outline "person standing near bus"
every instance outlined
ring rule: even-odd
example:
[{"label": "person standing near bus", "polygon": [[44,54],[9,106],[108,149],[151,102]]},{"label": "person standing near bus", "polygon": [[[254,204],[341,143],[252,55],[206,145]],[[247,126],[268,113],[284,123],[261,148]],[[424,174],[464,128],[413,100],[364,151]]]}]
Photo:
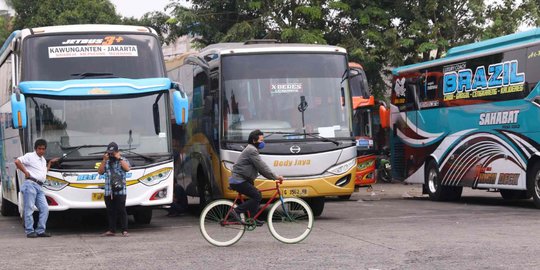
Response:
[{"label": "person standing near bus", "polygon": [[[47,165],[47,163],[44,156],[46,152],[47,145],[46,141],[42,139],[37,139],[34,144],[34,152],[30,152],[16,159],[15,162],[17,168],[25,174],[25,180],[20,188],[23,195],[24,208],[23,212],[25,232],[28,238],[45,237],[51,237],[50,233],[46,232],[46,224],[48,217],[49,210],[47,201],[43,191],[42,186],[46,180],[46,176],[47,172],[50,168],[51,164],[57,162],[59,158],[51,159]],[[33,209],[35,205],[39,212],[39,218],[37,228],[34,229]]]},{"label": "person standing near bus", "polygon": [[[252,216],[257,213],[262,197],[261,193],[254,185],[254,181],[259,173],[268,179],[283,180],[283,177],[273,173],[260,157],[259,150],[264,148],[264,133],[257,129],[250,133],[248,139],[248,144],[244,150],[243,150],[233,168],[232,174],[229,180],[230,188],[250,198],[250,199],[241,204],[232,212],[236,219],[242,220],[241,215],[249,211]],[[259,220],[255,220],[257,226],[261,226],[265,223]]]},{"label": "person standing near bus", "polygon": [[101,175],[105,174],[104,197],[108,220],[108,231],[102,234],[104,236],[114,236],[116,231],[116,224],[118,219],[120,219],[120,223],[122,235],[128,237],[127,227],[128,221],[127,217],[126,204],[127,191],[126,184],[126,173],[131,170],[129,162],[126,158],[122,157],[117,144],[115,142],[111,142],[107,147],[106,153],[104,154],[103,159],[98,169],[98,173]]}]

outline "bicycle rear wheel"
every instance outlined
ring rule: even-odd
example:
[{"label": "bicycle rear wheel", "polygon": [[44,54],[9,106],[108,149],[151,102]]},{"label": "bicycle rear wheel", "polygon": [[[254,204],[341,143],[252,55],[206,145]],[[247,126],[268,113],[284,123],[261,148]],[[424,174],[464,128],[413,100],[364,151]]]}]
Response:
[{"label": "bicycle rear wheel", "polygon": [[277,201],[270,209],[268,215],[268,225],[271,235],[283,243],[297,243],[305,239],[309,234],[311,232],[314,220],[313,212],[309,206],[304,200],[297,198],[284,198],[282,203],[281,201]]},{"label": "bicycle rear wheel", "polygon": [[[212,202],[205,207],[201,213],[200,220],[200,230],[204,238],[213,245],[222,247],[232,245],[238,241],[243,235],[245,231],[245,226],[238,221],[236,221],[232,215],[226,215],[232,210],[233,202],[226,200],[218,200]],[[228,220],[225,220],[226,216]]]}]

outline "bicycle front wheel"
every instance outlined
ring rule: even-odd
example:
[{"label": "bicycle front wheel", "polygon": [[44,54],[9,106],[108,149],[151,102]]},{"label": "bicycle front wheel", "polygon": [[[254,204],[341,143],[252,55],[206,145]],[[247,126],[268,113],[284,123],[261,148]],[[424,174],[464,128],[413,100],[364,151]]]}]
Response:
[{"label": "bicycle front wheel", "polygon": [[245,226],[238,221],[232,216],[227,214],[232,210],[233,202],[226,200],[216,200],[207,205],[203,210],[200,217],[200,230],[204,238],[213,245],[223,247],[232,245],[238,241],[243,235],[245,231]]},{"label": "bicycle front wheel", "polygon": [[297,243],[303,240],[308,236],[312,229],[314,220],[313,212],[309,206],[304,200],[292,197],[293,198],[284,198],[283,201],[279,200],[270,208],[268,215],[268,225],[271,235],[283,243]]}]

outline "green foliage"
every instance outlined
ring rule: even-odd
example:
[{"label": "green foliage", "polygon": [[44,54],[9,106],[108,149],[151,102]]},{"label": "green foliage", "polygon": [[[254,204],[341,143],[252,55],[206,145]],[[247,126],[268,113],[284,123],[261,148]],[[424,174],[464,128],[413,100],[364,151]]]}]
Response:
[{"label": "green foliage", "polygon": [[8,16],[0,16],[0,47],[8,37],[9,36],[11,31],[10,26],[10,22],[11,18]]},{"label": "green foliage", "polygon": [[78,24],[117,24],[121,22],[120,16],[116,13],[114,5],[109,0],[9,0],[8,4],[15,10],[16,14],[13,27],[15,29],[21,29],[29,27],[34,27],[55,25]]},{"label": "green foliage", "polygon": [[367,74],[370,85],[376,96],[382,98],[388,86],[388,75],[391,67],[428,60],[432,57],[441,57],[449,48],[485,39],[513,33],[522,25],[540,25],[540,0],[506,0],[496,1],[474,0],[255,0],[189,0],[190,7],[183,6],[180,0],[172,0],[166,8],[168,14],[156,11],[145,14],[142,18],[122,18],[117,14],[113,5],[107,0],[6,0],[18,15],[13,19],[0,17],[0,38],[5,38],[11,32],[10,25],[15,29],[51,25],[89,23],[117,23],[150,26],[157,31],[163,42],[171,42],[184,35],[192,35],[196,46],[200,47],[219,42],[243,42],[250,39],[273,38],[285,42],[313,43],[339,45],[347,49],[351,60],[362,64]]}]

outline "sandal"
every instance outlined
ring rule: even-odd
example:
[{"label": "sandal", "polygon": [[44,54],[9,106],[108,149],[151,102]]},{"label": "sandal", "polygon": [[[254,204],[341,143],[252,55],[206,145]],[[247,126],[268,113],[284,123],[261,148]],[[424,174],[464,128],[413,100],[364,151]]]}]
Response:
[{"label": "sandal", "polygon": [[127,231],[123,231],[125,232],[122,232],[122,236],[127,237],[129,236],[129,233]]},{"label": "sandal", "polygon": [[110,231],[108,231],[104,233],[100,236],[115,236],[115,233]]}]

